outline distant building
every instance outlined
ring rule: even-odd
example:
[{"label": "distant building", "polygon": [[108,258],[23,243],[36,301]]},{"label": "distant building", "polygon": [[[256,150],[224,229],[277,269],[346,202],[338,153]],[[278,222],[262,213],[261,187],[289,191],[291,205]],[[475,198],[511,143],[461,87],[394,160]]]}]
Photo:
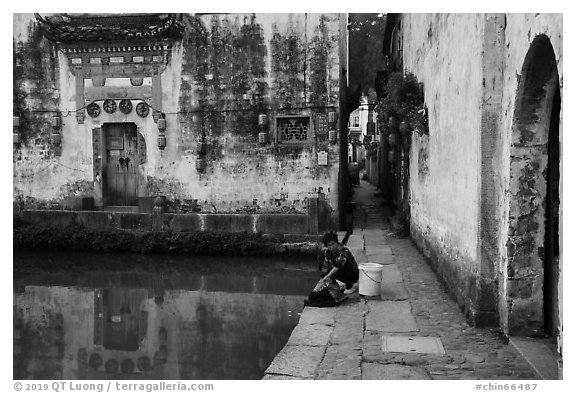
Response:
[{"label": "distant building", "polygon": [[351,112],[348,124],[348,163],[357,162],[361,168],[365,168],[366,164],[366,146],[379,140],[379,131],[375,126],[377,114],[373,109],[373,105],[369,105],[367,98],[362,96],[359,107]]}]

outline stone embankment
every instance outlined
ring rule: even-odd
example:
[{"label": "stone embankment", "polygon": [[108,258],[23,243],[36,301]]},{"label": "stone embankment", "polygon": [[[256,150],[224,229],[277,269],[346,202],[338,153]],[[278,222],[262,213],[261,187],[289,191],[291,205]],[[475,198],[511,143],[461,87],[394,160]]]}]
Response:
[{"label": "stone embankment", "polygon": [[[232,255],[255,256],[280,255],[315,255],[318,250],[319,235],[291,233],[289,225],[276,225],[270,234],[245,230],[239,226],[234,226],[227,217],[219,219],[229,224],[203,230],[161,226],[158,230],[147,224],[155,219],[150,215],[133,213],[39,211],[25,211],[13,219],[13,249],[42,249],[77,250],[103,252],[168,253],[180,253],[204,255]],[[170,217],[171,221],[189,219],[190,217]],[[289,223],[284,216],[279,218],[277,224],[283,219]]]}]

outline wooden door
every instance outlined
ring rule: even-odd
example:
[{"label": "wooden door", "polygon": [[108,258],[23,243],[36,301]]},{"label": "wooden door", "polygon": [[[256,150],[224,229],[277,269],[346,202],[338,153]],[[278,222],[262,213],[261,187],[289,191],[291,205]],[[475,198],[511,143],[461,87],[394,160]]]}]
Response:
[{"label": "wooden door", "polygon": [[137,206],[137,163],[138,159],[137,148],[137,134],[135,124],[110,123],[104,125],[104,133],[106,140],[106,159],[105,182],[104,187],[106,192],[105,199],[108,206]]}]

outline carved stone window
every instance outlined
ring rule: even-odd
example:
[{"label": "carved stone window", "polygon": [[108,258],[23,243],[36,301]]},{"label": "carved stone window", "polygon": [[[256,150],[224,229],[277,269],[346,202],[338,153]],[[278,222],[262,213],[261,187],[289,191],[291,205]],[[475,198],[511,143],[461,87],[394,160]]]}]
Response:
[{"label": "carved stone window", "polygon": [[304,144],[313,142],[311,124],[309,116],[290,116],[288,117],[276,117],[277,142],[283,144]]}]

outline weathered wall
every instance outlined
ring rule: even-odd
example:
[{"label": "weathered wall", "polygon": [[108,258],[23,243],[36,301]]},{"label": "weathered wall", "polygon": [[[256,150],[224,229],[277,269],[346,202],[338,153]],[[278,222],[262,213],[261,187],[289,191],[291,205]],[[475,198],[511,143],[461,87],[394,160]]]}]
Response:
[{"label": "weathered wall", "polygon": [[71,76],[61,66],[63,59],[52,44],[46,40],[34,22],[32,14],[14,14],[14,69],[13,88],[14,112],[28,114],[20,117],[20,130],[22,145],[14,150],[14,176],[13,189],[15,198],[32,197],[47,201],[92,192],[91,165],[91,140],[83,138],[82,131],[73,133],[69,125],[71,121],[75,121],[74,117],[64,118],[64,149],[60,149],[52,143],[50,137],[52,128],[51,119],[54,112],[68,107],[68,102],[74,94]]},{"label": "weathered wall", "polygon": [[[412,235],[427,254],[473,320],[477,314],[490,322],[497,315],[501,328],[507,333],[512,322],[515,329],[537,332],[542,329],[542,270],[545,190],[546,146],[551,104],[544,101],[549,99],[553,81],[543,83],[541,102],[533,114],[528,113],[521,116],[531,116],[535,127],[518,124],[517,108],[526,58],[535,38],[545,36],[550,42],[555,56],[561,95],[563,83],[562,14],[490,14],[476,15],[404,14],[402,18],[404,67],[424,83],[425,101],[429,111],[429,135],[421,137],[414,135],[410,157],[411,225]],[[562,322],[562,254],[560,250],[559,309]],[[560,156],[560,235],[562,231],[562,156]],[[560,109],[560,148],[562,152],[562,109]]]},{"label": "weathered wall", "polygon": [[[267,212],[305,212],[307,196],[324,196],[333,208],[337,208],[339,145],[328,143],[327,136],[315,137],[314,114],[335,111],[339,118],[340,14],[295,14],[183,15],[184,35],[173,47],[168,67],[161,75],[162,112],[166,115],[166,148],[162,152],[157,145],[158,129],[152,117],[102,113],[96,120],[86,116],[85,124],[78,124],[74,116],[76,93],[73,77],[64,55],[42,36],[32,15],[17,14],[14,18],[15,58],[38,52],[38,59],[50,64],[19,67],[24,70],[20,79],[15,78],[15,91],[21,95],[19,110],[34,121],[21,123],[22,135],[30,134],[14,152],[14,196],[18,199],[32,198],[39,203],[58,202],[67,196],[101,196],[93,171],[92,130],[108,122],[134,122],[146,143],[146,162],[139,166],[138,196],[165,195],[170,201],[197,199],[203,210],[223,212],[251,209]],[[279,115],[311,115],[312,139],[301,146],[288,146],[276,143],[275,118]],[[58,110],[63,113],[61,151],[46,141],[50,131],[46,123],[52,115],[44,110]],[[202,132],[202,112],[204,114],[207,149],[205,171],[196,170],[197,144]],[[258,141],[258,114],[267,114],[268,143],[261,145]],[[328,166],[317,166],[317,153],[322,150],[328,151]],[[37,72],[49,73],[48,77]]]},{"label": "weathered wall", "polygon": [[479,267],[477,246],[479,211],[479,181],[480,141],[479,136],[482,75],[481,58],[483,19],[480,15],[404,14],[402,18],[404,65],[407,71],[414,73],[419,81],[424,83],[425,102],[429,112],[429,135],[419,137],[413,133],[410,162],[411,231],[413,236],[441,267],[439,271],[453,288],[461,303],[470,303],[470,296]]}]

